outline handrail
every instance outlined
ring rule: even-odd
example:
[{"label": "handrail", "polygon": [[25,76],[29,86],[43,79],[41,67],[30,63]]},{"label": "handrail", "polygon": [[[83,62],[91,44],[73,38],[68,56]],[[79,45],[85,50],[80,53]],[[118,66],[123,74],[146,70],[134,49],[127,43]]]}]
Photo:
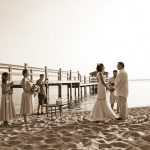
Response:
[{"label": "handrail", "polygon": [[23,66],[18,65],[6,64],[0,63],[0,65],[4,66],[8,66],[21,67],[25,67]]},{"label": "handrail", "polygon": [[[50,77],[57,77],[59,82],[60,80],[61,82],[62,78],[66,77],[66,80],[73,80],[71,79],[77,80],[81,82],[84,81],[85,84],[88,80],[90,82],[88,83],[95,81],[93,82],[97,82],[97,78],[95,77],[90,77],[92,76],[87,77],[84,75],[85,76],[81,76],[80,72],[79,74],[79,71],[75,72],[72,72],[72,70],[66,71],[62,71],[62,70],[60,67],[59,70],[49,69],[48,69],[46,65],[44,68],[32,67],[27,65],[29,64],[25,63],[23,67],[23,65],[18,65],[8,64],[0,63],[0,69],[0,73],[2,73],[5,71],[1,71],[1,69],[8,69],[8,73],[10,73],[10,80],[12,80],[12,75],[14,75],[18,76],[22,75],[21,69],[22,71],[24,68],[28,68],[30,72],[30,76],[31,80],[33,80],[33,76],[38,76],[41,74],[38,72],[42,72],[45,73],[45,78]],[[15,70],[18,70],[18,72],[13,71]],[[74,75],[75,74],[77,75]]]}]

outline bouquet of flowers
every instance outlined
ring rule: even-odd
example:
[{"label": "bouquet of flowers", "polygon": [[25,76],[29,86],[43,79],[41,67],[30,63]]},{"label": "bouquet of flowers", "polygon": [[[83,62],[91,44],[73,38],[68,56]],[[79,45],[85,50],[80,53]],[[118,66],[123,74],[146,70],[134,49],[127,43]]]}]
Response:
[{"label": "bouquet of flowers", "polygon": [[31,90],[31,92],[34,92],[34,98],[39,91],[40,93],[40,87],[37,85],[32,85]]}]

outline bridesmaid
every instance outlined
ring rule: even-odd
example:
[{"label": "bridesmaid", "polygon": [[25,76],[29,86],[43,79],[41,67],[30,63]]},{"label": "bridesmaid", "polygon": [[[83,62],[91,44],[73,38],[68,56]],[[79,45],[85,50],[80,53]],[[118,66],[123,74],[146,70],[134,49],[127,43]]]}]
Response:
[{"label": "bridesmaid", "polygon": [[2,97],[1,102],[0,117],[0,121],[4,121],[4,126],[10,125],[8,123],[9,120],[11,120],[16,117],[15,112],[15,111],[12,98],[13,90],[14,89],[10,89],[10,84],[9,86],[8,82],[10,79],[10,77],[8,73],[6,72],[5,71],[2,75]]},{"label": "bridesmaid", "polygon": [[33,84],[28,78],[30,74],[28,70],[26,69],[24,69],[22,73],[24,77],[21,82],[21,86],[23,87],[22,99],[21,103],[20,114],[23,114],[24,116],[24,121],[25,123],[29,123],[28,120],[28,116],[29,114],[33,114],[34,112],[34,92],[31,92],[31,88]]}]

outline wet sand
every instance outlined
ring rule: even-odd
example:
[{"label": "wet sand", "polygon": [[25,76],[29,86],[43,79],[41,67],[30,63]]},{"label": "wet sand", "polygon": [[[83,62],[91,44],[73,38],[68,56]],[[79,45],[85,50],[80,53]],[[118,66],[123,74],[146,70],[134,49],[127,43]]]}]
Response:
[{"label": "wet sand", "polygon": [[58,118],[51,121],[50,118],[46,119],[46,115],[35,115],[29,116],[29,120],[30,124],[23,124],[23,117],[19,117],[10,122],[10,126],[4,126],[0,125],[0,150],[7,149],[11,150],[12,149],[21,150],[19,149],[28,150],[34,150],[51,149],[66,150],[68,149],[73,150],[77,149],[84,150],[93,150],[97,149],[106,150],[123,150],[121,149],[130,150],[150,150],[150,122],[149,120],[150,106],[146,107],[142,107],[130,108],[128,110],[129,114],[127,120],[120,121],[118,120],[114,120],[107,122],[99,122],[97,123],[88,121],[87,118],[90,112],[91,111],[71,110],[63,110],[63,119]]}]

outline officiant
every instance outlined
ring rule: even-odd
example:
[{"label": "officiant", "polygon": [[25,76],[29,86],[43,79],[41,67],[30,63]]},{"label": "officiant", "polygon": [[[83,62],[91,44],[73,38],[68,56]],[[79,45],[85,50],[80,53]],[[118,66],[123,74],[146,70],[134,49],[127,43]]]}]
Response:
[{"label": "officiant", "polygon": [[[117,70],[114,70],[113,73],[113,77],[109,78],[108,85],[109,88],[112,89],[114,87],[117,74],[118,73]],[[110,100],[112,111],[114,107],[114,103],[116,102],[117,103],[117,100],[115,95],[114,97],[114,92],[111,93],[110,91]],[[119,109],[118,104],[117,105],[117,113],[119,113]]]}]

